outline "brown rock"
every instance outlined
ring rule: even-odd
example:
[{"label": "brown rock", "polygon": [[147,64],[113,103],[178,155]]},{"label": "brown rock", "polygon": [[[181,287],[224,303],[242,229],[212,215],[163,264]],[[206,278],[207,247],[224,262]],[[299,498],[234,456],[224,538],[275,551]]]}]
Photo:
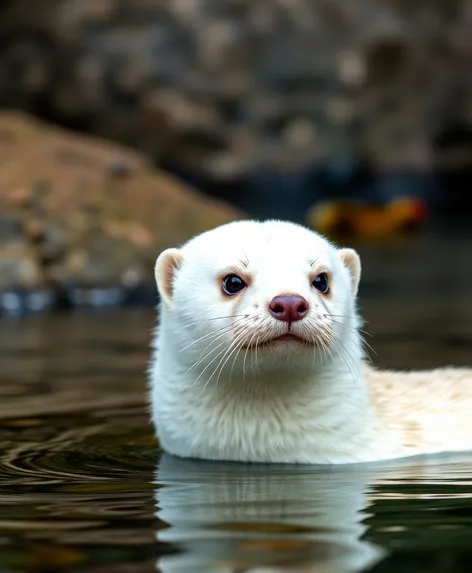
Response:
[{"label": "brown rock", "polygon": [[25,242],[19,242],[0,243],[0,290],[4,290],[17,287],[26,288],[33,288],[42,285],[42,272],[34,254],[34,250]]},{"label": "brown rock", "polygon": [[181,243],[192,236],[209,228],[245,216],[224,203],[214,201],[186,187],[173,178],[155,170],[144,156],[105,141],[84,137],[51,127],[22,115],[3,113],[0,117],[0,260],[1,288],[22,286],[33,287],[51,283],[71,282],[81,285],[94,285],[152,279],[154,258],[163,248]]}]

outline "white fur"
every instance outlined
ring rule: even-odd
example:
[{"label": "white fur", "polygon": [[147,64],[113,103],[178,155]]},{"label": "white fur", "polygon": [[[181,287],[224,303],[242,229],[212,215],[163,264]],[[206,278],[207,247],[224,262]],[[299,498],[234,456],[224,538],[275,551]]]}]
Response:
[{"label": "white fur", "polygon": [[[161,295],[160,322],[155,334],[153,359],[150,370],[152,415],[159,441],[166,451],[177,456],[236,461],[306,463],[346,463],[371,461],[422,453],[405,444],[404,431],[394,423],[384,424],[379,417],[364,373],[362,344],[358,333],[359,321],[355,305],[360,269],[358,254],[349,249],[338,249],[321,236],[295,224],[277,221],[260,222],[244,221],[225,225],[196,237],[179,249],[171,249],[161,254],[156,264],[156,278]],[[286,332],[288,325],[270,316],[268,305],[274,296],[290,293],[302,295],[311,306],[307,316],[291,325],[291,332],[317,344],[310,346],[292,342],[279,342],[264,347],[260,344]],[[235,271],[248,282],[248,288],[234,297],[224,297],[221,287],[222,276]],[[331,294],[326,298],[311,285],[318,272],[331,273]],[[257,348],[238,350],[242,341]]]}]

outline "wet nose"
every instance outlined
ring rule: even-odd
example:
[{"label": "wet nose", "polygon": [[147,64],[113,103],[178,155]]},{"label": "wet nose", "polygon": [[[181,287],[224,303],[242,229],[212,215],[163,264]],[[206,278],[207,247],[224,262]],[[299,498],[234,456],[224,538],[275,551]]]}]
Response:
[{"label": "wet nose", "polygon": [[299,295],[288,294],[286,295],[280,295],[273,298],[269,305],[269,309],[272,316],[278,320],[291,323],[303,319],[307,314],[309,306],[305,298]]}]

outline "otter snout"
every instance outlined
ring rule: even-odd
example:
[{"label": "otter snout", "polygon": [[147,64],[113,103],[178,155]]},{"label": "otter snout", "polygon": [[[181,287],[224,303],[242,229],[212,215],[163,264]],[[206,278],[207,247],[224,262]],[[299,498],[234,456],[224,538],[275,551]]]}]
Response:
[{"label": "otter snout", "polygon": [[280,295],[273,298],[269,305],[269,311],[274,318],[281,321],[290,323],[301,320],[307,315],[309,308],[307,300],[302,296],[294,294],[288,294],[284,295]]}]

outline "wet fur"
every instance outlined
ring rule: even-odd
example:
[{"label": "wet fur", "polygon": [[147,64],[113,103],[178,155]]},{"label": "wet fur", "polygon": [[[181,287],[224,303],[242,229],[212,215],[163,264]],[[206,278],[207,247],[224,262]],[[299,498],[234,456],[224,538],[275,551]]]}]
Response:
[{"label": "wet fur", "polygon": [[[180,248],[162,252],[156,264],[156,279],[161,296],[160,321],[154,337],[154,354],[150,369],[152,416],[162,448],[177,456],[240,461],[308,463],[347,463],[373,461],[436,452],[472,449],[472,370],[453,369],[408,373],[378,371],[365,363],[359,317],[355,301],[361,268],[357,254],[349,249],[338,249],[324,238],[300,226],[279,221],[259,222],[246,221],[229,224],[199,236]],[[306,344],[266,344],[285,331],[287,325],[272,318],[266,307],[274,296],[287,293],[298,293],[307,299],[311,308],[306,318],[291,325],[291,331],[304,339]],[[249,288],[230,299],[220,290],[223,276],[234,271],[246,280]],[[318,272],[329,272],[331,287],[328,297],[319,294],[310,283]]]}]

